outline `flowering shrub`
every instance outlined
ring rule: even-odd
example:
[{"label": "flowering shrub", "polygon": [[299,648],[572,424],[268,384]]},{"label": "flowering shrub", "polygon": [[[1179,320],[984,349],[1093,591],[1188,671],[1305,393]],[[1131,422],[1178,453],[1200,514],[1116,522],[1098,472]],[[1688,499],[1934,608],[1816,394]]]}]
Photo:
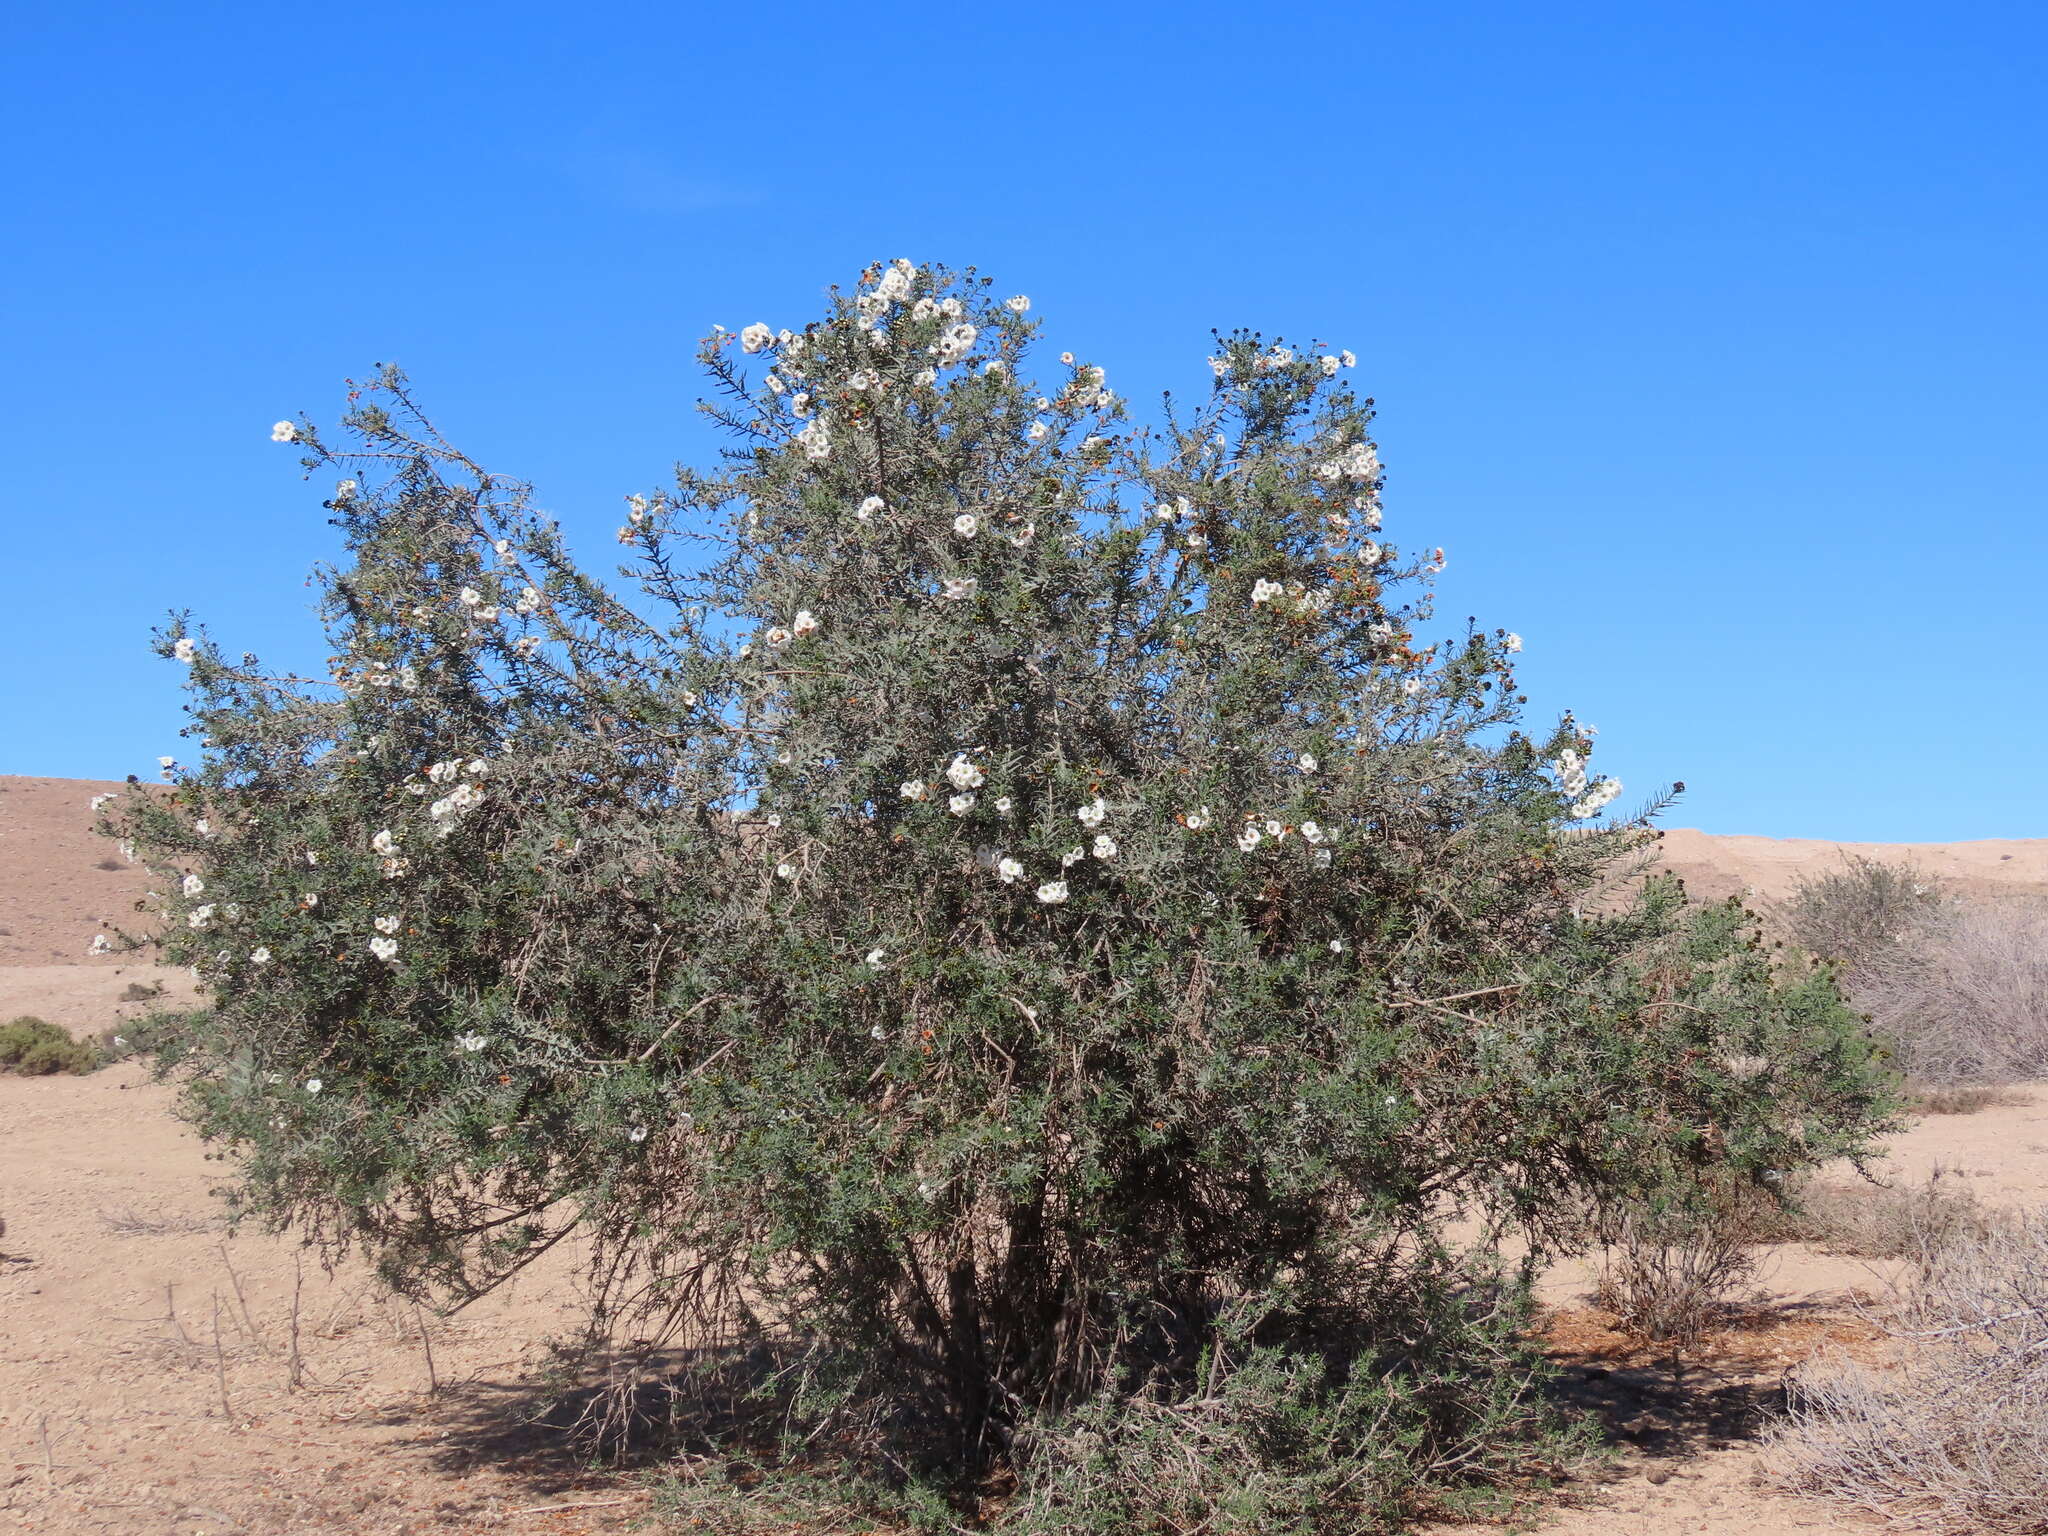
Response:
[{"label": "flowering shrub", "polygon": [[645,1352],[688,1343],[709,1384],[762,1361],[775,1387],[744,1398],[790,1436],[789,1460],[862,1468],[906,1498],[1015,1478],[1014,1522],[1037,1531],[1211,1519],[1218,1529],[1365,1528],[1438,1489],[1516,1476],[1545,1430],[1520,1287],[1444,1240],[1461,1211],[1549,1247],[1578,1241],[1584,1208],[1687,1178],[1794,1169],[1863,1145],[1887,1102],[1862,1039],[1824,976],[1776,981],[1738,910],[1689,916],[1671,885],[1653,882],[1620,906],[1585,899],[1651,837],[1642,818],[1602,821],[1620,786],[1589,774],[1589,730],[1522,731],[1510,633],[1470,628],[1428,641],[1427,577],[1443,564],[1383,534],[1380,464],[1343,355],[1220,336],[1203,396],[1138,429],[1100,366],[1064,355],[1050,384],[1029,378],[1030,308],[973,275],[880,265],[800,332],[755,324],[704,342],[710,414],[735,440],[723,466],[626,499],[630,601],[581,570],[526,493],[442,441],[393,370],[353,392],[340,437],[281,421],[308,470],[344,475],[330,502],[353,562],[325,578],[332,675],[280,677],[173,621],[160,648],[189,666],[203,764],[168,764],[169,794],[124,797],[108,824],[163,873],[166,950],[214,995],[164,1046],[198,1126],[235,1149],[246,1208],[373,1251],[400,1285],[476,1293],[579,1231],[603,1330]]}]

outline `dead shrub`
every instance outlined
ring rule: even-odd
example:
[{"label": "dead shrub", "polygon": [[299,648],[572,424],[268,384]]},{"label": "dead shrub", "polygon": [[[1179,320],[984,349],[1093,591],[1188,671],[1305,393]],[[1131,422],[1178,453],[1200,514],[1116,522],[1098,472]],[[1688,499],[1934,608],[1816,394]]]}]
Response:
[{"label": "dead shrub", "polygon": [[1870,1014],[1875,1028],[1893,1043],[1902,1067],[1912,1076],[1936,1085],[2008,1082],[2048,1076],[2048,906],[2026,901],[2003,901],[1952,909],[1921,926],[1909,941],[1883,949],[1852,968],[1846,977],[1852,1002]]},{"label": "dead shrub", "polygon": [[1920,927],[1943,910],[1948,897],[1941,883],[1904,862],[1892,862],[1845,853],[1840,867],[1818,875],[1802,876],[1790,897],[1775,908],[1774,917],[1787,936],[1806,951],[1854,971],[1887,950],[1911,943]]},{"label": "dead shrub", "polygon": [[1883,1369],[1838,1356],[1816,1357],[1790,1378],[1787,1415],[1770,1440],[1773,1473],[1791,1490],[1950,1532],[2048,1533],[2048,1212],[2038,1212],[1931,1243],[1913,1280],[1898,1294],[1886,1327],[1899,1345],[1897,1359]]},{"label": "dead shrub", "polygon": [[1709,1329],[1728,1312],[1734,1292],[1752,1278],[1757,1262],[1750,1246],[1754,1240],[1736,1201],[1718,1198],[1706,1206],[1657,1211],[1638,1209],[1621,1214],[1604,1233],[1605,1261],[1595,1300],[1625,1327],[1652,1341],[1668,1343],[1680,1351],[1695,1348]]}]

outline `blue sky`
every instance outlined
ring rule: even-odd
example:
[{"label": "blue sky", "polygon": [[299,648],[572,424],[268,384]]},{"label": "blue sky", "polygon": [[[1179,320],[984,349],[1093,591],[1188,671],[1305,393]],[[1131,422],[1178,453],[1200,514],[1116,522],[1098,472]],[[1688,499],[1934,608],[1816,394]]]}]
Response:
[{"label": "blue sky", "polygon": [[2040,618],[2048,555],[2048,239],[2044,239],[2048,13],[2033,5],[1443,4],[893,7],[625,5],[21,7],[0,65],[0,124],[11,147],[0,415],[9,600],[0,607],[0,772],[118,777],[179,746],[176,677],[145,645],[166,608],[189,605],[231,647],[317,658],[306,571],[333,548],[319,500],[268,425],[301,409],[332,421],[346,375],[399,360],[452,435],[499,470],[524,475],[601,569],[623,496],[710,447],[694,416],[693,340],[715,323],[802,323],[826,286],[879,256],[973,264],[1033,298],[1050,347],[1085,350],[1134,401],[1205,387],[1209,328],[1243,324],[1358,350],[1358,385],[1379,398],[1390,534],[1450,550],[1439,612],[1519,630],[1535,716],[1569,707],[1602,729],[1597,765],[1639,789],[1682,778],[1691,789],[1669,824],[1778,835],[1902,841],[2048,835]]}]

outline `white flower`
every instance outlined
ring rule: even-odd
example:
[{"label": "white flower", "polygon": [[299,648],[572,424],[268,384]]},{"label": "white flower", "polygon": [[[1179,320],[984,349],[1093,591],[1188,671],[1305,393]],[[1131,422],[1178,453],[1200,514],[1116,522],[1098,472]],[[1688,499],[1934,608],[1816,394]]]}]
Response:
[{"label": "white flower", "polygon": [[1032,305],[1029,297],[1021,294],[1012,297],[1006,301],[1005,307],[1014,313],[1022,314],[1028,311]]},{"label": "white flower", "polygon": [[397,850],[397,842],[389,828],[380,830],[371,840],[371,845],[374,852],[386,858],[393,856]]},{"label": "white flower", "polygon": [[1297,758],[1297,765],[1303,773],[1315,773],[1319,767],[1318,760],[1313,754],[1304,752]]},{"label": "white flower", "polygon": [[1404,680],[1401,686],[1404,693],[1411,697],[1420,695],[1424,689],[1424,683],[1420,678],[1411,677]]},{"label": "white flower", "polygon": [[385,935],[395,935],[401,927],[401,918],[395,915],[382,915],[374,919],[373,925],[378,932]]},{"label": "white flower", "polygon": [[229,902],[224,904],[221,910],[226,920],[230,922],[239,922],[244,914],[241,904],[234,902]]},{"label": "white flower", "polygon": [[1249,601],[1254,607],[1284,595],[1285,586],[1279,582],[1260,578],[1255,581]]},{"label": "white flower", "polygon": [[964,792],[950,797],[948,803],[949,812],[955,816],[963,816],[973,809],[977,798],[972,792]]},{"label": "white flower", "polygon": [[1064,879],[1043,883],[1036,890],[1037,899],[1044,904],[1062,904],[1068,899],[1068,885]]},{"label": "white flower", "polygon": [[182,893],[188,898],[194,898],[203,893],[205,888],[203,880],[197,874],[187,874],[181,882]]},{"label": "white flower", "polygon": [[1333,953],[1342,953],[1345,948],[1345,942],[1341,939],[1333,939],[1328,942],[1328,949]]},{"label": "white flower", "polygon": [[1356,360],[1354,352],[1349,349],[1344,349],[1338,355],[1342,367],[1349,368],[1355,366]]},{"label": "white flower", "polygon": [[93,812],[97,812],[106,804],[118,798],[117,794],[109,792],[92,796],[90,802],[90,808]]},{"label": "white flower", "polygon": [[1256,848],[1262,840],[1262,833],[1256,825],[1247,825],[1236,838],[1237,846],[1243,851],[1250,852]]},{"label": "white flower", "polygon": [[763,636],[764,642],[771,647],[779,647],[789,642],[792,637],[790,631],[780,626],[775,626],[768,629]]},{"label": "white flower", "polygon": [[515,612],[524,615],[533,613],[541,606],[542,594],[535,588],[530,585],[524,587],[514,605]]},{"label": "white flower", "polygon": [[1010,541],[1017,547],[1022,548],[1028,546],[1035,536],[1035,522],[1027,521],[1009,534]]},{"label": "white flower", "polygon": [[395,960],[399,947],[396,938],[378,937],[370,940],[368,946],[373,955],[380,960],[388,962]]},{"label": "white flower", "polygon": [[212,926],[215,909],[214,904],[206,904],[193,908],[187,915],[188,925],[195,930],[204,930]]},{"label": "white flower", "polygon": [[801,419],[806,417],[810,414],[811,398],[810,392],[798,392],[790,397],[790,405],[792,413]]},{"label": "white flower", "polygon": [[956,536],[963,538],[974,538],[979,530],[978,518],[972,513],[962,513],[953,520],[952,527]]},{"label": "white flower", "polygon": [[1033,441],[1043,440],[1048,434],[1049,430],[1047,424],[1042,421],[1034,421],[1027,430],[1027,437]]},{"label": "white flower", "polygon": [[1511,653],[1518,652],[1522,649],[1523,642],[1519,634],[1511,632],[1504,636],[1502,643],[1505,650]]},{"label": "white flower", "polygon": [[1576,750],[1566,749],[1561,752],[1554,765],[1561,786],[1567,795],[1577,797],[1585,792],[1586,781],[1584,760]]},{"label": "white flower", "polygon": [[1086,858],[1086,851],[1083,847],[1075,846],[1062,855],[1061,863],[1063,868],[1068,868]]},{"label": "white flower", "polygon": [[1340,366],[1339,360],[1336,356],[1325,355],[1319,359],[1321,369],[1325,376],[1334,376]]},{"label": "white flower", "polygon": [[1012,809],[1013,803],[1010,797],[1004,795],[993,802],[994,808],[999,815],[1008,816]]},{"label": "white flower", "polygon": [[927,795],[927,787],[923,780],[909,780],[901,783],[899,787],[899,793],[902,798],[915,801],[925,799]]},{"label": "white flower", "polygon": [[321,899],[318,892],[306,892],[299,898],[299,904],[303,910],[311,911],[317,908]]},{"label": "white flower", "polygon": [[167,772],[175,768],[177,761],[174,756],[160,756],[158,760],[161,768]]},{"label": "white flower", "polygon": [[410,871],[409,861],[398,857],[387,857],[380,862],[380,867],[383,877],[387,879],[397,879]]},{"label": "white flower", "polygon": [[942,598],[951,601],[961,601],[973,598],[978,590],[978,579],[973,577],[964,578],[945,578],[942,583]]},{"label": "white flower", "polygon": [[1071,366],[1074,362],[1074,354],[1070,351],[1065,351],[1060,354],[1060,361],[1064,364]]},{"label": "white flower", "polygon": [[883,498],[877,495],[870,495],[861,502],[856,510],[855,516],[864,521],[887,509]]},{"label": "white flower", "polygon": [[829,458],[831,450],[830,435],[821,418],[813,421],[796,435],[796,440],[803,448],[807,458],[813,461],[822,461]]},{"label": "white flower", "polygon": [[464,766],[463,772],[474,777],[485,776],[489,771],[490,766],[488,760],[479,757],[469,760]]},{"label": "white flower", "polygon": [[801,609],[794,617],[791,627],[793,635],[800,638],[815,632],[822,626],[811,610]]},{"label": "white flower", "polygon": [[[885,965],[887,957],[884,949],[877,947],[870,950],[865,957],[865,962],[870,968],[879,969]],[[881,1037],[877,1034],[877,1038]]]},{"label": "white flower", "polygon": [[1305,820],[1300,827],[1301,834],[1305,840],[1311,844],[1320,844],[1324,836],[1323,830],[1315,820]]},{"label": "white flower", "polygon": [[643,1142],[649,1133],[645,1126],[635,1126],[628,1131],[628,1139],[635,1143]]},{"label": "white flower", "polygon": [[460,604],[474,608],[484,602],[481,593],[473,587],[465,586],[460,590],[459,597]]},{"label": "white flower", "polygon": [[1225,375],[1228,365],[1227,359],[1222,356],[1213,356],[1208,359],[1208,363],[1214,376],[1220,379]]},{"label": "white flower", "polygon": [[1085,826],[1092,828],[1099,827],[1106,817],[1107,807],[1102,798],[1098,794],[1090,804],[1078,808],[1076,812],[1077,819]]},{"label": "white flower", "polygon": [[756,322],[743,328],[740,334],[743,350],[749,354],[757,353],[774,342],[775,336],[773,330],[764,323]]},{"label": "white flower", "polygon": [[1596,815],[1621,793],[1622,787],[1621,781],[1611,778],[1603,778],[1569,807],[1569,815],[1575,819],[1586,819]]},{"label": "white flower", "polygon": [[784,861],[777,864],[775,871],[777,877],[786,880],[793,880],[799,871],[794,863]]},{"label": "white flower", "polygon": [[883,271],[874,291],[874,296],[885,301],[901,302],[909,297],[911,285],[911,272],[915,270],[908,261],[900,259]]},{"label": "white flower", "polygon": [[96,934],[89,947],[89,953],[96,955],[111,953],[113,948],[111,941],[105,934]]},{"label": "white flower", "polygon": [[251,951],[248,958],[255,965],[264,965],[269,963],[272,955],[266,946],[260,946]]},{"label": "white flower", "polygon": [[317,867],[319,863],[319,858],[318,854],[315,850],[307,849],[304,855],[305,861],[309,867]]},{"label": "white flower", "polygon": [[461,760],[449,760],[431,764],[427,770],[427,776],[433,783],[443,783],[452,782],[459,776],[461,769]]},{"label": "white flower", "polygon": [[1277,840],[1283,840],[1287,834],[1287,830],[1284,824],[1277,819],[1269,819],[1263,824],[1267,835]]},{"label": "white flower", "polygon": [[966,790],[980,787],[985,781],[985,774],[963,753],[958,753],[946,770],[946,776],[956,789]]},{"label": "white flower", "polygon": [[294,441],[297,435],[297,429],[294,423],[288,420],[280,420],[275,422],[271,430],[271,440],[275,442],[289,442]]},{"label": "white flower", "polygon": [[471,1053],[481,1052],[489,1043],[488,1037],[478,1033],[467,1033],[457,1037],[457,1043],[464,1052]]},{"label": "white flower", "polygon": [[972,349],[978,334],[975,326],[963,322],[948,329],[932,350],[942,364],[960,361]]},{"label": "white flower", "polygon": [[322,1080],[316,1077],[306,1080],[304,1086],[305,1091],[311,1095],[318,1095],[322,1090],[324,1085]]},{"label": "white flower", "polygon": [[963,305],[958,297],[950,295],[939,302],[939,312],[950,318],[956,318],[963,313]]},{"label": "white flower", "polygon": [[1106,833],[1100,833],[1093,839],[1092,852],[1097,859],[1104,860],[1114,859],[1118,852],[1118,846],[1112,837]]},{"label": "white flower", "polygon": [[781,395],[786,392],[787,386],[781,378],[772,372],[764,377],[764,383],[773,394]]},{"label": "white flower", "polygon": [[196,658],[197,652],[196,641],[189,637],[182,637],[174,643],[173,652],[175,659],[188,665],[192,664]]},{"label": "white flower", "polygon": [[1186,813],[1182,818],[1183,825],[1190,831],[1200,831],[1213,824],[1214,816],[1210,807],[1206,804],[1193,811]]},{"label": "white flower", "polygon": [[1014,857],[1004,856],[997,860],[996,871],[1004,883],[1013,883],[1024,875],[1024,865]]}]

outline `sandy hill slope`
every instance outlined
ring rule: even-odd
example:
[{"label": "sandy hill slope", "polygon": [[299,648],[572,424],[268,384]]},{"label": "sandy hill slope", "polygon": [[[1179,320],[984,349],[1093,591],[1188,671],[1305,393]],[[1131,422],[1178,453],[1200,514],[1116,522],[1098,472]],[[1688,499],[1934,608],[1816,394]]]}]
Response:
[{"label": "sandy hill slope", "polygon": [[146,894],[147,872],[125,860],[116,845],[94,834],[91,797],[128,788],[121,783],[70,779],[0,776],[0,966],[115,964],[113,960],[92,961],[85,951],[104,922],[136,923],[134,904]]},{"label": "sandy hill slope", "polygon": [[1942,881],[1964,897],[2048,896],[2048,839],[2000,839],[1941,844],[1856,843],[1707,833],[1690,829],[1666,830],[1661,843],[1661,861],[1683,879],[1691,896],[1714,901],[1745,892],[1750,900],[1770,903],[1789,897],[1801,880],[1840,866],[1846,854],[1909,864]]}]

